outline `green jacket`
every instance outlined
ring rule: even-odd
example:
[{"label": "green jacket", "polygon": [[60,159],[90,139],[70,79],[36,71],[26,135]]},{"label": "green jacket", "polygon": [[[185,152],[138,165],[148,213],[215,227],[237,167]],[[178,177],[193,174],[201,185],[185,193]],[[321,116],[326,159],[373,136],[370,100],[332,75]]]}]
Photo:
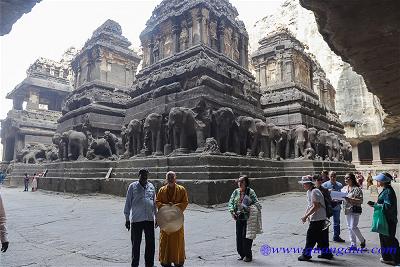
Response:
[{"label": "green jacket", "polygon": [[[243,219],[247,220],[249,216],[249,209],[243,209],[239,202],[240,202],[240,189],[238,188],[233,191],[228,204],[228,211],[233,214],[240,215],[238,214],[243,214]],[[251,204],[254,204],[258,203],[258,199],[253,189],[249,188],[248,189],[249,193],[248,194],[251,200]]]},{"label": "green jacket", "polygon": [[393,188],[389,185],[390,186],[384,187],[383,191],[379,194],[377,202],[377,205],[383,205],[384,215],[385,213],[386,218],[388,221],[388,223],[392,223],[396,224],[397,222],[397,200],[395,192]]}]

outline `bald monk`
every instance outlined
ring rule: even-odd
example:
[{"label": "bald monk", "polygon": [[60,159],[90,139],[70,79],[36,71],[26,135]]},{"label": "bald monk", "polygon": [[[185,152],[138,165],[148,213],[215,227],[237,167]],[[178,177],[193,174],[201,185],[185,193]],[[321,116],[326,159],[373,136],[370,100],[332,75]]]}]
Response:
[{"label": "bald monk", "polygon": [[[178,231],[171,233],[167,233],[160,229],[159,261],[163,267],[171,267],[173,262],[175,267],[180,267],[184,265],[185,257],[184,230],[183,225]],[[188,199],[186,189],[182,186],[176,184],[176,174],[171,171],[166,174],[167,185],[161,187],[157,195],[156,200],[156,204],[158,209],[165,205],[175,205],[180,208],[183,212],[186,208],[188,204]]]}]

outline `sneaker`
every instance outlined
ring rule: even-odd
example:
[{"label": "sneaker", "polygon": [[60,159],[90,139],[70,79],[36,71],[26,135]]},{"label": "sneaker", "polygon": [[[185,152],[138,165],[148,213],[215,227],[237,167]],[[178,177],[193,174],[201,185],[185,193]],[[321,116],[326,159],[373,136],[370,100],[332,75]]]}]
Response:
[{"label": "sneaker", "polygon": [[340,237],[335,237],[334,236],[333,241],[341,243],[344,243],[346,241],[343,239],[339,236]]},{"label": "sneaker", "polygon": [[237,260],[243,260],[244,258],[245,257],[241,257],[237,258]]},{"label": "sneaker", "polygon": [[366,241],[364,238],[364,241],[360,243],[360,247],[363,248],[367,247],[366,246]]},{"label": "sneaker", "polygon": [[331,253],[329,254],[321,254],[317,256],[319,258],[331,260],[333,259],[333,254]]},{"label": "sneaker", "polygon": [[310,256],[308,256],[302,255],[298,257],[298,261],[310,261],[312,257]]},{"label": "sneaker", "polygon": [[393,261],[385,260],[382,258],[380,258],[380,262],[386,264],[394,266],[396,266],[395,262]]}]

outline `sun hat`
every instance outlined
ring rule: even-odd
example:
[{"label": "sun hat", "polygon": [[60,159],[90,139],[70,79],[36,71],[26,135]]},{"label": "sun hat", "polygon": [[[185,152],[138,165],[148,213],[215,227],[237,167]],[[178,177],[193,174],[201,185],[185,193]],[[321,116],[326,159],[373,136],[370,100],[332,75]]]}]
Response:
[{"label": "sun hat", "polygon": [[372,178],[375,180],[381,182],[388,183],[386,182],[391,182],[392,178],[388,176],[383,173],[381,173],[376,176]]},{"label": "sun hat", "polygon": [[307,176],[303,176],[300,181],[297,182],[300,184],[305,184],[307,183],[314,184],[313,177],[310,175],[305,175]]},{"label": "sun hat", "polygon": [[172,233],[178,231],[183,226],[184,218],[183,212],[182,212],[180,208],[175,205],[165,205],[158,210],[156,217],[157,223],[160,227],[160,229],[168,233]]}]

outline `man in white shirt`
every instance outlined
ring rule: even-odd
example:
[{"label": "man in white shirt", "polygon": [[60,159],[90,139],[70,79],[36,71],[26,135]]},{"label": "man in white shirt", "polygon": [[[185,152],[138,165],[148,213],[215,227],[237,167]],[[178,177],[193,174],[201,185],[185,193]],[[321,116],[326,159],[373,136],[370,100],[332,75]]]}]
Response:
[{"label": "man in white shirt", "polygon": [[0,232],[1,250],[2,252],[6,252],[8,248],[9,244],[7,237],[6,220],[6,216],[2,200],[1,195],[0,193]]},{"label": "man in white shirt", "polygon": [[306,238],[306,244],[302,254],[298,259],[300,261],[308,261],[312,258],[311,254],[313,250],[315,245],[318,244],[317,248],[322,252],[317,258],[332,259],[333,256],[329,249],[329,245],[323,237],[323,230],[325,223],[326,218],[327,220],[326,214],[325,203],[323,195],[320,190],[315,187],[312,176],[307,176],[303,176],[301,181],[298,182],[302,184],[304,189],[307,190],[307,199],[308,205],[305,214],[301,219],[304,224],[308,219],[310,222]]},{"label": "man in white shirt", "polygon": [[145,234],[145,240],[146,244],[145,249],[145,267],[153,267],[154,263],[155,245],[155,237],[154,228],[158,226],[155,223],[156,208],[155,201],[155,188],[153,184],[147,181],[149,173],[147,169],[141,169],[139,172],[139,180],[130,184],[128,188],[124,210],[124,213],[126,221],[125,226],[129,232],[131,228],[132,256],[132,260],[131,267],[139,267],[140,247],[143,231]]}]

